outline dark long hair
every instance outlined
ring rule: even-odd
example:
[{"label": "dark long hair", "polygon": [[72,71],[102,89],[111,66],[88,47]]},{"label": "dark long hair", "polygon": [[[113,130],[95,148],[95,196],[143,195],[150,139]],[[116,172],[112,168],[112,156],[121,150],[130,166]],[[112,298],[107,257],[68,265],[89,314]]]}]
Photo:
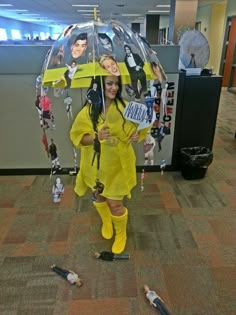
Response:
[{"label": "dark long hair", "polygon": [[[89,113],[93,126],[94,131],[97,132],[97,127],[99,119],[99,118],[104,119],[102,116],[103,111],[102,94],[102,89],[105,91],[105,77],[95,76],[91,81],[90,87],[89,87],[88,91],[93,88],[93,84],[96,83],[97,85],[97,89],[98,93],[100,93],[101,102],[98,104],[92,104],[87,101],[89,100],[86,100],[83,106],[83,107],[87,105],[89,106]],[[122,87],[121,78],[122,77],[118,76],[118,91],[116,96],[114,100],[117,111],[119,112],[124,122],[123,121],[123,125],[124,127],[125,120],[122,113],[119,108],[118,106],[118,102],[120,102],[124,108],[126,105],[122,97]],[[101,87],[101,80],[102,82],[102,88]]]}]

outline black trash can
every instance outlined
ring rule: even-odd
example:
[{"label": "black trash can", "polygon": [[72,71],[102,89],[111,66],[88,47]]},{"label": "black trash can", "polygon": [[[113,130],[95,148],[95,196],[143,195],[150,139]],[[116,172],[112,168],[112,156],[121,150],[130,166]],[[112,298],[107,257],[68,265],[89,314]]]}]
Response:
[{"label": "black trash can", "polygon": [[208,167],[212,162],[213,160],[213,155],[212,151],[208,148],[204,147],[185,147],[180,149],[180,156],[181,172],[183,177],[188,180],[200,179],[205,177]]}]

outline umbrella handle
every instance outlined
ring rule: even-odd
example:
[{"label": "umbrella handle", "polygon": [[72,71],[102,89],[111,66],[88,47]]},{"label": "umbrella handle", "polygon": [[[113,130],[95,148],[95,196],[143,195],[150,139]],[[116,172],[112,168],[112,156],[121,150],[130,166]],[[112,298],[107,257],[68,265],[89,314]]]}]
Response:
[{"label": "umbrella handle", "polygon": [[97,18],[97,10],[95,6],[93,12],[94,10],[93,14],[94,12],[94,19],[96,22]]},{"label": "umbrella handle", "polygon": [[106,117],[105,102],[104,95],[103,84],[102,77],[101,75],[100,78],[100,82],[101,88],[102,100],[104,115],[104,120]]}]

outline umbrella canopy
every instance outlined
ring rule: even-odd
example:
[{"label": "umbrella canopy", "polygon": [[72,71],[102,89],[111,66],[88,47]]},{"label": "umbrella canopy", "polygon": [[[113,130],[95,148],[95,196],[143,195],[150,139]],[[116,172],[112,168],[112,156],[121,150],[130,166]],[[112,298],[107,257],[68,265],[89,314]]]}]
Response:
[{"label": "umbrella canopy", "polygon": [[[145,72],[146,80],[159,79],[153,68],[153,61],[152,50],[147,48],[141,38],[133,33],[128,27],[116,21],[103,22],[95,20],[85,23],[79,23],[68,26],[62,33],[52,47],[51,51],[47,56],[44,64],[43,75],[43,85],[54,87],[65,87],[67,83],[63,79],[66,72],[71,71],[71,88],[79,88],[88,87],[91,81],[91,77],[98,76],[105,76],[112,74],[117,76],[121,75],[123,84],[130,84],[130,80],[132,64],[138,64],[140,69]],[[133,59],[128,61],[131,52]],[[155,60],[160,65],[157,56]]]}]

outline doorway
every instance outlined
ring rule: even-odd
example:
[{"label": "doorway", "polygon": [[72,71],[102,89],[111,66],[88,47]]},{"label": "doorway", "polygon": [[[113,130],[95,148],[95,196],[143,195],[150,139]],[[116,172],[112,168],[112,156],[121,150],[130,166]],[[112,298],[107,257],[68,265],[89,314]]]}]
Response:
[{"label": "doorway", "polygon": [[229,17],[227,21],[225,35],[222,54],[220,73],[223,77],[222,84],[223,87],[233,88],[236,87],[236,81],[235,60],[236,34],[236,18],[235,16],[233,17]]}]

